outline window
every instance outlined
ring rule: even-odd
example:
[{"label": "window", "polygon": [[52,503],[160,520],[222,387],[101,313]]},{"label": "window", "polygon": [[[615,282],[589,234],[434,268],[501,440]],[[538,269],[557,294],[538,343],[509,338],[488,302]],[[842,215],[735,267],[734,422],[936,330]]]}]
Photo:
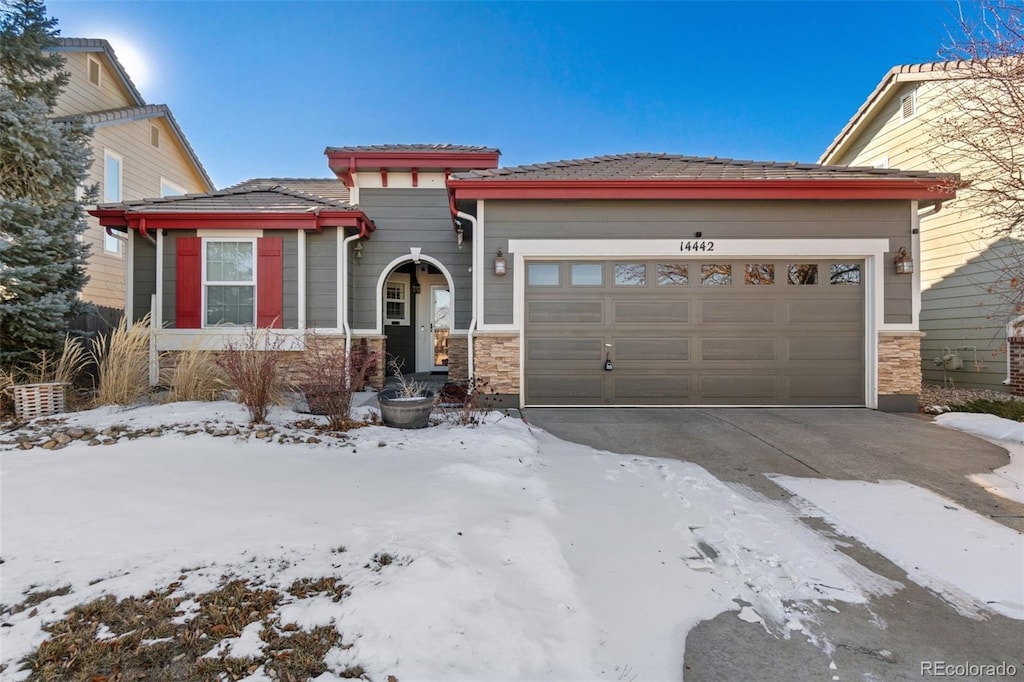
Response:
[{"label": "window", "polygon": [[603,265],[599,263],[575,263],[571,265],[571,286],[601,286],[603,283]]},{"label": "window", "polygon": [[701,286],[730,286],[732,282],[731,264],[701,264],[701,278],[700,282]]},{"label": "window", "polygon": [[744,265],[744,283],[747,285],[772,285],[775,281],[775,271],[774,264],[752,263]]},{"label": "window", "polygon": [[527,281],[530,286],[559,286],[560,282],[560,266],[556,263],[529,263],[527,266]]},{"label": "window", "polygon": [[250,239],[236,240],[204,240],[204,281],[205,305],[204,326],[225,325],[255,325],[255,288],[256,278],[255,239]]},{"label": "window", "polygon": [[[114,203],[122,201],[122,157],[109,150],[104,150],[104,170],[103,197],[105,203]],[[121,249],[121,242],[108,234],[104,233],[104,250],[109,253],[119,253]]]},{"label": "window", "polygon": [[185,189],[162,177],[160,179],[160,196],[162,197],[183,195],[187,193]]},{"label": "window", "polygon": [[900,102],[901,116],[901,120],[907,120],[917,114],[916,89],[915,89],[902,96]]},{"label": "window", "polygon": [[410,308],[408,296],[410,279],[408,274],[402,273],[396,273],[390,277],[385,284],[384,301],[384,309],[385,325],[409,325],[410,321],[409,316]]},{"label": "window", "polygon": [[833,285],[860,285],[861,281],[861,272],[860,265],[856,263],[835,263],[830,266],[830,283]]},{"label": "window", "polygon": [[160,129],[155,125],[151,127],[151,143],[153,147],[160,147]]},{"label": "window", "polygon": [[787,282],[791,285],[814,285],[818,283],[818,268],[817,264],[788,264]]},{"label": "window", "polygon": [[87,58],[88,80],[93,86],[100,87],[101,83],[101,63],[91,56]]},{"label": "window", "polygon": [[621,286],[646,286],[646,266],[642,263],[619,263],[615,265],[615,284]]},{"label": "window", "polygon": [[658,264],[657,269],[657,282],[658,286],[688,286],[688,266],[685,264]]}]

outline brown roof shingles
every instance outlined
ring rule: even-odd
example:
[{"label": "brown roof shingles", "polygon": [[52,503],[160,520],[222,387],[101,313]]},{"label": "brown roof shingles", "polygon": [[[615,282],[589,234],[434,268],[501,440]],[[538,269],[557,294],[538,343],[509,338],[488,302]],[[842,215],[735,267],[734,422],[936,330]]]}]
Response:
[{"label": "brown roof shingles", "polygon": [[358,211],[359,209],[341,199],[310,194],[272,181],[251,180],[234,187],[210,193],[190,194],[99,205],[97,209],[126,209],[133,213],[213,213],[217,212],[274,213],[292,213],[322,210],[345,211]]},{"label": "brown roof shingles", "polygon": [[483,170],[476,170],[452,176],[459,180],[757,180],[874,179],[938,179],[946,176],[935,173],[866,167],[828,166],[794,162],[762,162],[711,157],[694,157],[661,153],[629,153]]}]

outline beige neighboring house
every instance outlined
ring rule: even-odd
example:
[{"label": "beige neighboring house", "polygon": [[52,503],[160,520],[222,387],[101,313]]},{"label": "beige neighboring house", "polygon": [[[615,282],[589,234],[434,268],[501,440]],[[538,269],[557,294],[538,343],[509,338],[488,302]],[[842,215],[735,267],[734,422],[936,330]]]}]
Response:
[{"label": "beige neighboring house", "polygon": [[[88,183],[98,185],[98,203],[213,191],[215,187],[167,105],[147,104],[116,56],[109,42],[102,39],[62,38],[56,50],[65,56],[70,82],[58,100],[53,113],[56,120],[79,119],[93,129],[92,149],[93,157]],[[110,235],[90,215],[85,240],[92,247],[87,269],[90,279],[81,293],[82,300],[123,310],[125,301],[125,243],[122,235]]]},{"label": "beige neighboring house", "polygon": [[[1004,296],[990,292],[1009,256],[1020,249],[1019,241],[995,235],[997,227],[969,207],[962,192],[959,198],[920,212],[920,236],[914,241],[913,258],[920,272],[921,294],[922,367],[924,380],[939,383],[950,380],[957,386],[1006,390],[1009,366],[1006,351],[1006,335],[1019,321]],[[933,134],[935,122],[944,114],[963,115],[954,104],[954,93],[964,82],[954,62],[901,65],[891,69],[818,160],[822,164],[960,173],[963,180],[972,181],[972,167],[955,154],[945,153]]]}]

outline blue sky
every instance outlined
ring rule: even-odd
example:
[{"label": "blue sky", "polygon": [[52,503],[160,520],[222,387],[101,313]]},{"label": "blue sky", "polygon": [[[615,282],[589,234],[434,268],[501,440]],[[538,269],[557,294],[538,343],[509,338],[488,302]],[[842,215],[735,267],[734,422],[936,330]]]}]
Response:
[{"label": "blue sky", "polygon": [[169,105],[218,187],[259,176],[328,177],[324,146],[412,142],[478,144],[501,148],[503,166],[638,150],[775,161],[815,161],[893,64],[933,61],[953,20],[956,4],[922,0],[914,2],[840,2],[510,3],[185,2],[49,2],[48,8],[65,36],[109,38],[148,102]]}]

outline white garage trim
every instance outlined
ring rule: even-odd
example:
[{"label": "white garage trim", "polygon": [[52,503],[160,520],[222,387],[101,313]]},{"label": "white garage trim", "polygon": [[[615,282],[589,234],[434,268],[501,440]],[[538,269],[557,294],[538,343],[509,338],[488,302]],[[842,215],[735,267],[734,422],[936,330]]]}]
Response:
[{"label": "white garage trim", "polygon": [[[883,320],[884,306],[884,255],[889,249],[889,240],[885,238],[862,239],[734,239],[564,240],[510,239],[507,252],[514,257],[514,305],[512,325],[501,325],[501,331],[517,331],[520,337],[519,377],[525,376],[525,332],[523,322],[525,314],[525,260],[567,259],[666,258],[693,258],[775,257],[856,258],[865,260],[864,284],[865,288],[865,407],[877,409],[878,361],[878,332],[891,327],[898,329],[906,325],[885,325]],[[698,253],[684,250],[688,242],[712,242],[711,250]],[[489,326],[487,331],[500,331],[496,326]],[[525,395],[520,394],[520,405],[524,406]]]}]

